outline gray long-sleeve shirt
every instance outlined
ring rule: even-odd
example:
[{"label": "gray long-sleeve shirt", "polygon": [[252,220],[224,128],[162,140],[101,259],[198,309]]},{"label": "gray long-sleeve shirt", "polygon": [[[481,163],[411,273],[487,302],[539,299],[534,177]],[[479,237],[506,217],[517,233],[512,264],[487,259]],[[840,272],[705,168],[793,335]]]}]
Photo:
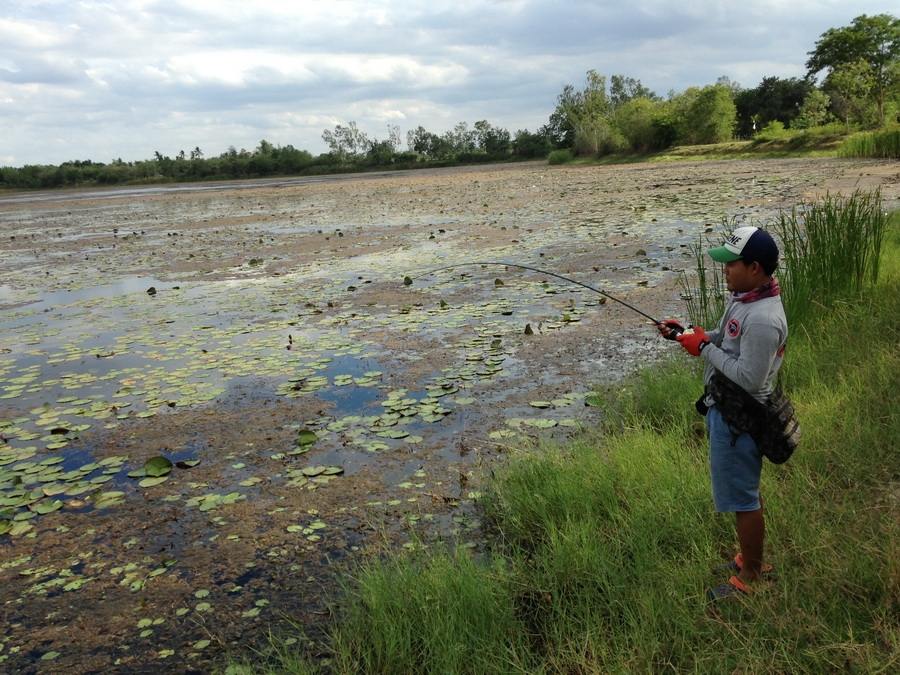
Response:
[{"label": "gray long-sleeve shirt", "polygon": [[765,402],[774,389],[778,371],[781,365],[788,332],[787,322],[780,297],[774,296],[748,303],[739,302],[732,297],[716,329],[708,333],[710,344],[700,353],[705,362],[704,382],[708,384],[716,369],[761,402]]}]

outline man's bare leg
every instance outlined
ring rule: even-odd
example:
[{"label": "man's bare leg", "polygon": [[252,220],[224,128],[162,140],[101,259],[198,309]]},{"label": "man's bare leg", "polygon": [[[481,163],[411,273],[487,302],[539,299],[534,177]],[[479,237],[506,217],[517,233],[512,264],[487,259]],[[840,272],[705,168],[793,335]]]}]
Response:
[{"label": "man's bare leg", "polygon": [[744,582],[752,582],[759,578],[761,572],[763,557],[764,531],[764,521],[762,505],[759,509],[752,511],[736,512],[736,528],[743,561],[740,577]]}]

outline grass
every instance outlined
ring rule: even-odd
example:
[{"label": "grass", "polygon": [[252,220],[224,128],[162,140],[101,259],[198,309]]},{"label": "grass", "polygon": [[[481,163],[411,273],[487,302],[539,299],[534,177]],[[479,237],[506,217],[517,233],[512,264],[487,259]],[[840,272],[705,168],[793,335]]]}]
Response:
[{"label": "grass", "polygon": [[900,159],[900,128],[896,128],[866,133],[855,134],[847,138],[840,147],[838,153],[842,157],[865,158],[889,158]]},{"label": "grass", "polygon": [[[762,490],[767,502],[767,556],[779,572],[777,580],[750,598],[711,609],[704,601],[704,588],[724,580],[710,569],[734,554],[733,519],[713,513],[708,485],[705,436],[690,405],[701,387],[697,363],[682,356],[637,376],[609,396],[605,426],[561,447],[517,452],[496,473],[482,503],[494,547],[479,559],[465,552],[393,554],[362,567],[342,603],[326,649],[331,654],[327,669],[336,672],[546,673],[670,672],[891,672],[900,665],[900,502],[897,495],[897,440],[900,436],[896,394],[900,384],[900,214],[896,211],[886,229],[879,277],[844,292],[792,334],[784,367],[785,386],[795,403],[805,438],[789,464],[764,467]],[[273,672],[314,672],[316,663],[299,665],[276,659]]]},{"label": "grass", "polygon": [[608,155],[597,158],[580,157],[574,160],[574,164],[611,164],[644,162],[698,161],[740,159],[767,159],[801,157],[835,157],[848,133],[843,125],[832,124],[800,130],[787,129],[779,133],[761,132],[752,140],[737,140],[716,144],[676,146],[656,153],[627,153]]}]

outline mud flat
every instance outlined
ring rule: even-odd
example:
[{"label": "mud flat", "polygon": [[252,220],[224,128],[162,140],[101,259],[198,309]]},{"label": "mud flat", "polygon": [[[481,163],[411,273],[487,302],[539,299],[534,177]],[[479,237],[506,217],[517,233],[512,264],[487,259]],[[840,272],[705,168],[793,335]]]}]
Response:
[{"label": "mud flat", "polygon": [[679,313],[676,271],[690,265],[689,245],[716,231],[723,218],[755,223],[820,192],[882,186],[886,204],[897,206],[900,181],[896,164],[830,160],[767,160],[611,167],[550,167],[534,164],[228,185],[16,195],[0,198],[0,602],[0,670],[22,672],[204,671],[229,646],[250,644],[287,617],[314,627],[322,621],[336,571],[384,545],[414,547],[448,540],[479,547],[478,477],[505,453],[541,437],[563,438],[604,414],[584,401],[591,388],[662,356],[673,348],[630,311],[571,285],[513,269],[472,267],[430,275],[406,287],[402,278],[435,267],[477,260],[503,260],[547,268],[618,295],[658,317]]}]

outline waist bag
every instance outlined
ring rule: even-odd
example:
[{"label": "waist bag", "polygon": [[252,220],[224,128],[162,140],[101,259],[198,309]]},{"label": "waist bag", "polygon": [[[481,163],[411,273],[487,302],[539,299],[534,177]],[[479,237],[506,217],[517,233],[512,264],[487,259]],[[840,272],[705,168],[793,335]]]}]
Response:
[{"label": "waist bag", "polygon": [[793,406],[778,385],[764,405],[735,383],[716,370],[705,391],[715,400],[716,406],[725,422],[736,432],[750,434],[763,456],[773,463],[778,464],[786,462],[794,452],[800,440],[800,429]]}]

